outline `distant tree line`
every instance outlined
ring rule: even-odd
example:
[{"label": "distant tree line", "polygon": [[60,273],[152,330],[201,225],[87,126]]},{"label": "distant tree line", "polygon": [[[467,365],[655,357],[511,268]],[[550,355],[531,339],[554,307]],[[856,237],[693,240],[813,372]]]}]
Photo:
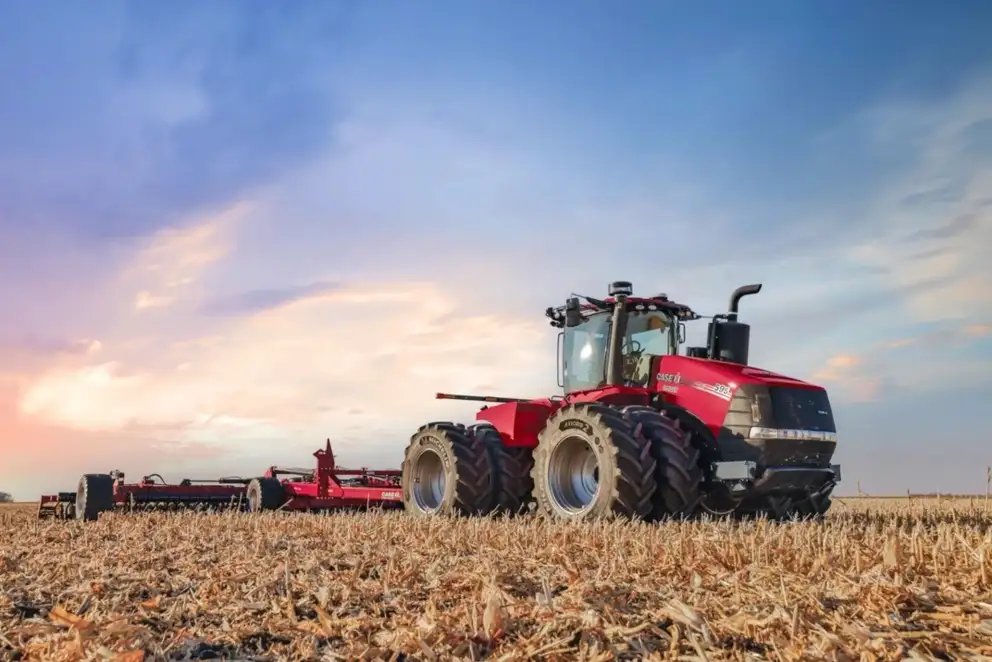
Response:
[{"label": "distant tree line", "polygon": [[10,493],[0,491],[0,503],[13,503],[13,498]]}]

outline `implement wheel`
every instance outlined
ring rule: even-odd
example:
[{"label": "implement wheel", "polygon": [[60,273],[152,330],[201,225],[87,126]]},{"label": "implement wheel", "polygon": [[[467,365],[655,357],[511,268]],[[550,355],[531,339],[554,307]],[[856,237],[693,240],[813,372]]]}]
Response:
[{"label": "implement wheel", "polygon": [[490,455],[481,437],[471,433],[463,426],[446,422],[424,425],[412,436],[404,457],[401,482],[404,506],[407,512],[416,516],[451,515],[483,515],[491,511],[493,500],[493,485]]},{"label": "implement wheel", "polygon": [[285,496],[283,486],[277,478],[265,477],[260,477],[251,480],[246,491],[246,497],[249,512],[260,512],[264,510],[275,510],[281,507],[285,501]]},{"label": "implement wheel", "polygon": [[582,520],[619,516],[631,519],[648,518],[652,511],[652,500],[657,489],[656,462],[651,453],[651,445],[638,440],[634,425],[619,409],[600,403],[579,403],[563,407],[553,414],[540,434],[532,472],[535,496],[539,512],[562,520]]},{"label": "implement wheel", "polygon": [[82,476],[77,487],[74,512],[76,520],[95,521],[99,518],[100,513],[113,510],[114,506],[113,479],[109,474],[87,474]]}]

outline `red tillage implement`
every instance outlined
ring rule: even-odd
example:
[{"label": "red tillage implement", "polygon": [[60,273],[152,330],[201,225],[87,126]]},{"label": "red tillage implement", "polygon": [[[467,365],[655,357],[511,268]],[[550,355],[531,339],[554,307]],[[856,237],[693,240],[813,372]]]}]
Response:
[{"label": "red tillage implement", "polygon": [[325,510],[345,508],[368,509],[378,507],[403,507],[403,497],[400,485],[401,470],[346,469],[337,467],[329,439],[325,448],[313,453],[317,460],[316,470],[270,467],[263,477],[252,479],[247,486],[247,499],[248,509],[253,512],[264,510]]},{"label": "red tillage implement", "polygon": [[74,519],[96,519],[101,512],[117,509],[125,511],[230,509],[243,507],[248,479],[233,477],[205,480],[183,479],[175,484],[166,483],[158,473],[143,477],[139,483],[125,483],[125,473],[116,470],[106,474],[87,474],[81,477],[76,492],[61,492],[55,495],[45,495],[41,497],[38,514],[39,518]]},{"label": "red tillage implement", "polygon": [[76,491],[42,496],[39,508],[39,518],[94,520],[103,512],[118,510],[129,512],[137,510],[246,510],[254,512],[265,510],[307,510],[312,511],[348,508],[402,507],[402,493],[399,483],[400,471],[337,468],[329,439],[325,447],[315,452],[317,469],[297,469],[270,467],[263,476],[254,479],[231,477],[209,480],[184,479],[177,484],[168,484],[157,473],[144,477],[141,482],[134,484],[124,483],[124,473],[116,471],[106,474],[87,474],[81,477]]}]

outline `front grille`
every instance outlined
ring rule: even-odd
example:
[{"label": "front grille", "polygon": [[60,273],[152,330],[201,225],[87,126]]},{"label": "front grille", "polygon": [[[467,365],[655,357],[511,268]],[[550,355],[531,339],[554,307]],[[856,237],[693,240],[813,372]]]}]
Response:
[{"label": "front grille", "polygon": [[781,439],[752,440],[760,449],[761,464],[768,466],[799,466],[828,467],[836,447],[836,443],[831,441],[790,440]]},{"label": "front grille", "polygon": [[836,432],[834,420],[828,396],[825,390],[779,386],[770,386],[768,390],[775,427],[782,429],[808,430],[822,432]]}]

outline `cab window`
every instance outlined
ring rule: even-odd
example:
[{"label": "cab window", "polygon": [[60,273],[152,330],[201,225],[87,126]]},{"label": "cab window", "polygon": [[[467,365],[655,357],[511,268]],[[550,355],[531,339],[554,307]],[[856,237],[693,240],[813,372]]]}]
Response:
[{"label": "cab window", "polygon": [[674,325],[670,316],[663,312],[652,311],[648,312],[634,312],[629,316],[622,350],[624,357],[624,379],[636,385],[647,386],[650,380],[652,358],[674,353],[677,346],[673,330]]}]

